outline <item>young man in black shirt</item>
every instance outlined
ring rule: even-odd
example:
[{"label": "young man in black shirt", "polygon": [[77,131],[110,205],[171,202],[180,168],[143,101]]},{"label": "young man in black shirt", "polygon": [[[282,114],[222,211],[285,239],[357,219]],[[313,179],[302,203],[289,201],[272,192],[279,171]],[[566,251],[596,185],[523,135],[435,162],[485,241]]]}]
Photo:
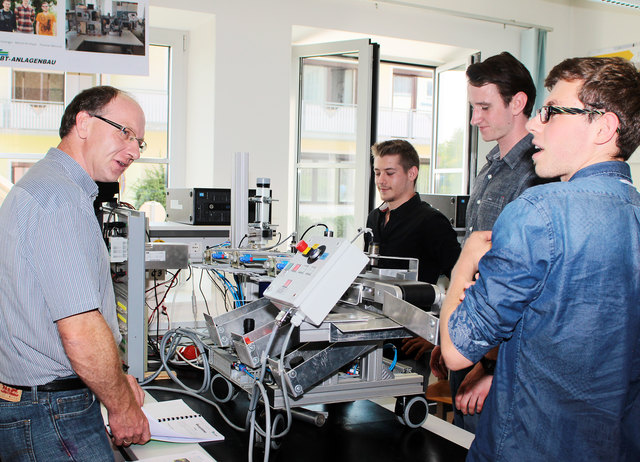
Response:
[{"label": "young man in black shirt", "polygon": [[441,274],[448,276],[460,252],[460,248],[456,234],[447,218],[441,213],[422,200],[415,190],[415,185],[418,174],[419,158],[413,146],[405,140],[390,140],[373,145],[372,150],[376,185],[383,203],[369,214],[366,227],[373,229],[373,238],[367,241],[379,244],[379,254],[385,256],[418,258],[419,262],[418,280],[435,284]]},{"label": "young man in black shirt", "polygon": [[[367,220],[367,227],[372,229],[373,237],[368,237],[366,243],[367,247],[373,242],[378,244],[380,256],[404,257],[417,258],[419,262],[418,271],[418,280],[429,283],[435,284],[440,275],[450,276],[451,271],[460,253],[460,247],[456,233],[448,219],[440,212],[421,200],[415,189],[416,180],[418,175],[419,157],[414,147],[408,141],[396,139],[377,143],[371,148],[374,164],[375,184],[384,203],[370,213]],[[433,348],[432,344],[421,338],[407,339],[402,345],[402,352],[418,360],[427,351]]]}]

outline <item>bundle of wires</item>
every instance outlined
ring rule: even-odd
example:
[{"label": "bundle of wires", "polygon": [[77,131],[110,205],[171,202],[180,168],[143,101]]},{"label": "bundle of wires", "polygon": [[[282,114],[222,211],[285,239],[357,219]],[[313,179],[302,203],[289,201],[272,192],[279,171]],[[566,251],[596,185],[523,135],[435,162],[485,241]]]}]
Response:
[{"label": "bundle of wires", "polygon": [[[253,446],[256,434],[265,439],[264,462],[268,462],[272,440],[283,437],[290,431],[292,420],[290,402],[285,378],[284,357],[295,326],[291,324],[281,349],[278,366],[287,421],[284,429],[278,433],[274,433],[275,429],[284,418],[279,413],[272,422],[270,401],[264,384],[269,354],[279,329],[278,324],[273,330],[262,358],[261,369],[251,391],[251,399],[247,416],[244,427],[235,424],[227,417],[217,403],[207,399],[200,395],[208,390],[213,394],[210,368],[208,367],[207,348],[202,341],[199,334],[193,330],[180,328],[168,331],[163,337],[159,347],[161,362],[161,367],[145,380],[141,384],[145,390],[158,390],[184,394],[201,400],[213,406],[233,429],[243,432],[249,430],[250,434],[248,461],[253,462]],[[199,359],[203,366],[204,375],[202,384],[199,389],[194,389],[187,386],[171,371],[170,365],[174,356],[180,356],[179,348],[185,345],[184,339],[189,339],[199,352]],[[149,385],[164,369],[172,380],[181,386],[183,390],[174,389]],[[258,404],[261,398],[265,411],[265,429],[261,428],[256,419]],[[255,377],[247,371],[248,375]]]}]

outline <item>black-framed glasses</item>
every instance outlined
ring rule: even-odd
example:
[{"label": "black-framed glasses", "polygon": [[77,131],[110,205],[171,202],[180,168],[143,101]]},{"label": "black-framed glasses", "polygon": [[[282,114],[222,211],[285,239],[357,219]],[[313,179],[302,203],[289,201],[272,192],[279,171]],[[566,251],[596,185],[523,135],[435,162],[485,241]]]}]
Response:
[{"label": "black-framed glasses", "polygon": [[546,105],[541,107],[538,111],[540,118],[541,124],[546,124],[550,119],[552,115],[557,114],[582,115],[587,114],[601,115],[605,114],[605,111],[587,109],[581,108],[567,107],[563,107],[550,105]]},{"label": "black-framed glasses", "polygon": [[145,139],[137,138],[135,133],[132,129],[128,128],[106,118],[96,114],[89,114],[93,117],[95,117],[109,124],[118,129],[121,136],[124,141],[130,142],[135,140],[139,147],[139,150],[141,153],[146,149],[147,145]]}]

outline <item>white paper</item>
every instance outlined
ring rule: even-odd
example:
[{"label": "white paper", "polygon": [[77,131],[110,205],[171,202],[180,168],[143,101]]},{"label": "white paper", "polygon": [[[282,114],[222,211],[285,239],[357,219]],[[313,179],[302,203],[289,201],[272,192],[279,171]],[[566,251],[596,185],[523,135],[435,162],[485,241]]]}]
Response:
[{"label": "white paper", "polygon": [[160,441],[189,443],[213,441],[219,441],[224,440],[224,436],[217,431],[200,415],[195,412],[182,400],[167,401],[145,404],[142,409],[149,421],[151,435],[151,439]]}]

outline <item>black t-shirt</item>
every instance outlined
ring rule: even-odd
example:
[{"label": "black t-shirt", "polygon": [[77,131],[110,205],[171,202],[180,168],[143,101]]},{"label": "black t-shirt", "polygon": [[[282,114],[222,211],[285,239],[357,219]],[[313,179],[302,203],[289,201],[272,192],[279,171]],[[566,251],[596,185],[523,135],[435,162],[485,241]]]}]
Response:
[{"label": "black t-shirt", "polygon": [[[418,279],[423,282],[436,283],[439,276],[444,273],[448,278],[460,252],[460,245],[457,239],[456,233],[447,218],[440,212],[421,200],[419,194],[415,193],[414,197],[397,208],[390,211],[389,221],[385,224],[385,212],[377,208],[370,213],[367,220],[367,227],[373,230],[373,242],[379,243],[379,254],[385,256],[418,258],[419,262],[419,270]],[[367,249],[372,239],[368,235],[365,239]],[[385,261],[381,260],[381,267]]]}]

